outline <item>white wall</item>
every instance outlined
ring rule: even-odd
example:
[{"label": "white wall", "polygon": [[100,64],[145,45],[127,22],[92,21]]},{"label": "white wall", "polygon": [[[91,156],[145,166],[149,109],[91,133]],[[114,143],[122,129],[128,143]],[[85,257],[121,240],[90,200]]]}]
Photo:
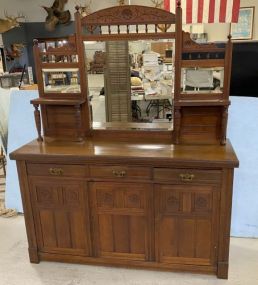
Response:
[{"label": "white wall", "polygon": [[[42,5],[50,7],[55,0],[0,0],[0,18],[4,18],[4,11],[7,11],[8,15],[15,15],[19,12],[26,16],[26,21],[31,22],[44,22],[47,14],[43,8],[41,8]],[[117,5],[117,0],[108,0],[102,1],[92,0],[91,8],[93,12],[101,9]],[[75,11],[75,6],[81,3],[82,4],[89,3],[91,0],[69,0],[65,7],[67,9],[72,13],[72,19]]]},{"label": "white wall", "polygon": [[[226,40],[228,35],[229,35],[230,29],[230,25],[228,24],[205,24],[204,27],[205,32],[208,33],[208,40],[211,41],[219,41]],[[240,4],[242,8],[243,7],[249,7],[254,6],[255,8],[254,17],[253,36],[253,40],[258,40],[258,0],[241,0]]]},{"label": "white wall", "polygon": [[[47,6],[51,6],[54,0],[0,0],[0,17],[4,17],[4,10],[10,15],[15,15],[19,12],[23,14],[27,17],[25,21],[32,22],[41,22],[45,21],[47,13],[40,7],[43,5]],[[229,24],[205,24],[204,27],[204,31],[208,33],[208,37],[209,41],[217,41],[226,40],[229,33],[230,28]],[[241,7],[255,6],[254,33],[253,39],[258,40],[258,0],[241,0]],[[108,0],[102,1],[92,0],[91,8],[93,12],[101,9],[117,5],[118,0]],[[73,20],[73,15],[75,11],[75,5],[80,4],[89,3],[90,0],[69,0],[65,7],[65,8],[70,10]],[[130,0],[131,4],[136,4],[149,6],[153,6],[152,0],[143,0],[139,1],[135,0]],[[129,0],[125,1],[128,2]]]}]

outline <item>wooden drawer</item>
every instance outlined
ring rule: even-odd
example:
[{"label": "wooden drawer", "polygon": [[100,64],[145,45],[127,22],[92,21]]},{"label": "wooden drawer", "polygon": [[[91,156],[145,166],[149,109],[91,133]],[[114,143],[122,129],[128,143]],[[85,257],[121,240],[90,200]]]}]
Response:
[{"label": "wooden drawer", "polygon": [[188,169],[179,169],[159,168],[155,168],[154,171],[154,180],[165,181],[171,181],[177,183],[206,183],[219,184],[221,181],[221,171],[219,170],[210,170]]},{"label": "wooden drawer", "polygon": [[90,166],[89,168],[90,172],[90,176],[94,178],[105,178],[126,179],[140,179],[151,179],[151,169],[147,167],[143,167],[123,166],[113,165],[115,166],[106,165],[108,166]]},{"label": "wooden drawer", "polygon": [[27,171],[28,175],[41,176],[48,176],[61,177],[59,176],[68,177],[83,177],[87,176],[88,172],[88,168],[84,165],[73,165],[53,164],[46,164],[28,163],[27,166]]}]

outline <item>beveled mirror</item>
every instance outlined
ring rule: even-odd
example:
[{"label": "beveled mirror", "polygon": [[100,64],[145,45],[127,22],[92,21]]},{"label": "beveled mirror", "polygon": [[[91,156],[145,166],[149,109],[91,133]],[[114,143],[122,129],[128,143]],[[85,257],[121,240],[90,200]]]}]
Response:
[{"label": "beveled mirror", "polygon": [[174,71],[174,40],[170,39],[165,39],[153,40],[123,41],[84,41],[88,86],[88,92],[91,104],[93,123],[93,128],[100,128],[103,126],[110,128],[131,128],[135,129],[140,128],[162,128],[166,129],[170,128],[173,111],[173,93]]}]

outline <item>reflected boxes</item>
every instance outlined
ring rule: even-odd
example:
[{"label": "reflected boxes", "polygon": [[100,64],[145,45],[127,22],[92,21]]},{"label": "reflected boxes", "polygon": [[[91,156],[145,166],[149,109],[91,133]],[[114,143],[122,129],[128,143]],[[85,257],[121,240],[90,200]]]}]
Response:
[{"label": "reflected boxes", "polygon": [[79,69],[77,68],[64,68],[62,69],[42,69],[43,78],[44,86],[44,91],[47,93],[55,92],[66,93],[80,93],[79,77],[78,75]]}]

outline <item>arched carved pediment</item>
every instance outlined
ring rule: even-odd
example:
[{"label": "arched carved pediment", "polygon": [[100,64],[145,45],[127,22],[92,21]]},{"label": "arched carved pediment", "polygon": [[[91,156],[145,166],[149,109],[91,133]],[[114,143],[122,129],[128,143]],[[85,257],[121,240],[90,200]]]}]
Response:
[{"label": "arched carved pediment", "polygon": [[143,6],[133,5],[124,5],[122,6],[117,6],[101,10],[84,17],[81,21],[83,25],[112,25],[147,24],[174,24],[176,20],[175,15],[165,10],[156,8]]},{"label": "arched carved pediment", "polygon": [[209,43],[201,44],[197,43],[193,40],[192,39],[190,33],[186,32],[183,31],[183,51],[205,51],[203,52],[207,51],[211,52],[216,51],[223,51],[225,48],[225,46],[222,47],[214,43]]}]

